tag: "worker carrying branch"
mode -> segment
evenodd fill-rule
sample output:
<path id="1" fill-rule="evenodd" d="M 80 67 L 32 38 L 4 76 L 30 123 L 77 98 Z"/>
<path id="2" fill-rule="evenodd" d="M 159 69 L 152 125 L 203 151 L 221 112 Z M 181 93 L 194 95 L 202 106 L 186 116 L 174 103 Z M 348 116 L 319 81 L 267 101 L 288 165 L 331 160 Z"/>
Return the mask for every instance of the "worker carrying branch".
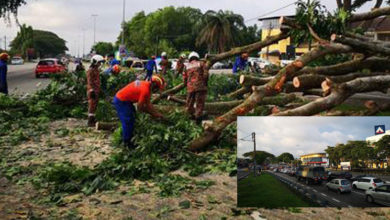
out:
<path id="1" fill-rule="evenodd" d="M 202 121 L 203 111 L 207 95 L 208 73 L 205 69 L 205 63 L 199 60 L 199 54 L 195 52 L 191 52 L 189 56 L 189 63 L 183 75 L 184 84 L 186 85 L 187 89 L 187 98 L 186 102 L 187 112 L 199 123 Z"/>
<path id="2" fill-rule="evenodd" d="M 123 141 L 128 148 L 134 148 L 134 145 L 131 140 L 133 135 L 134 126 L 136 117 L 136 112 L 135 108 L 133 104 L 137 103 L 138 110 L 151 114 L 154 118 L 159 119 L 164 119 L 164 116 L 156 110 L 151 103 L 151 95 L 159 90 L 162 91 L 165 86 L 165 82 L 163 78 L 159 75 L 155 75 L 151 77 L 151 81 L 145 81 L 137 80 L 129 84 L 116 93 L 113 102 L 122 125 L 122 131 Z"/>

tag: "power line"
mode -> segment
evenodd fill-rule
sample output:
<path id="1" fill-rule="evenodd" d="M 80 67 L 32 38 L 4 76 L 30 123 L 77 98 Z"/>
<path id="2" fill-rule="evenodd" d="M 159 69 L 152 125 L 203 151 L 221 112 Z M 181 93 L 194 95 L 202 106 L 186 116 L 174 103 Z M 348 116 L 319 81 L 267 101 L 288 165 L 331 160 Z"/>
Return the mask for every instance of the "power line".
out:
<path id="1" fill-rule="evenodd" d="M 260 18 L 264 17 L 273 13 L 279 11 L 288 7 L 297 3 L 294 2 L 282 7 L 266 13 L 261 15 L 254 18 L 249 19 L 244 21 L 244 23 L 246 23 L 250 21 L 259 19 Z"/>

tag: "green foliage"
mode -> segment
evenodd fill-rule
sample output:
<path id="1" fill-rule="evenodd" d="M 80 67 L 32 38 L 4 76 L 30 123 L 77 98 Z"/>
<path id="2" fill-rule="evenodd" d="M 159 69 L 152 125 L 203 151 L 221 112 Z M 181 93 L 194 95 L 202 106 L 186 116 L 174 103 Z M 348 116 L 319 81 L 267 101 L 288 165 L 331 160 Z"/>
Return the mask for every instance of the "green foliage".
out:
<path id="1" fill-rule="evenodd" d="M 66 41 L 61 38 L 54 33 L 48 31 L 38 30 L 33 30 L 31 26 L 23 25 L 15 38 L 11 41 L 11 49 L 12 53 L 26 54 L 26 50 L 30 48 L 34 48 L 36 56 L 45 57 L 53 57 L 60 54 L 64 54 L 68 49 L 66 46 Z"/>
<path id="2" fill-rule="evenodd" d="M 272 154 L 265 151 L 256 151 L 255 155 L 256 159 L 256 163 L 259 164 L 263 164 L 267 159 L 268 158 L 274 158 L 276 157 Z M 245 157 L 251 157 L 253 160 L 254 155 L 253 151 L 245 153 L 242 155 Z"/>
<path id="3" fill-rule="evenodd" d="M 277 159 L 280 163 L 281 162 L 289 163 L 294 160 L 294 158 L 292 154 L 287 152 L 286 152 L 284 153 L 283 153 L 277 157 Z"/>
<path id="4" fill-rule="evenodd" d="M 240 76 L 230 76 L 214 74 L 209 77 L 208 86 L 208 97 L 207 97 L 209 101 L 215 101 L 219 100 L 224 96 L 240 88 L 241 87 L 239 83 L 238 82 L 238 77 Z"/>
<path id="5" fill-rule="evenodd" d="M 202 28 L 196 40 L 197 46 L 204 44 L 206 44 L 209 51 L 216 51 L 220 53 L 238 44 L 240 36 L 240 31 L 245 28 L 244 20 L 242 16 L 234 13 L 230 11 L 224 11 L 220 10 L 217 12 L 210 10 L 203 15 L 202 20 Z"/>
<path id="6" fill-rule="evenodd" d="M 329 160 L 330 164 L 335 166 L 339 164 L 343 161 L 351 161 L 353 168 L 365 167 L 364 161 L 370 160 L 376 158 L 374 151 L 374 148 L 370 147 L 365 141 L 349 141 L 345 144 L 339 144 L 335 146 L 328 146 L 325 151 L 329 156 Z"/>
<path id="7" fill-rule="evenodd" d="M 107 55 L 115 53 L 114 52 L 114 47 L 112 43 L 108 42 L 97 42 L 92 48 L 96 53 L 101 55 L 103 56 Z"/>
<path id="8" fill-rule="evenodd" d="M 346 21 L 350 14 L 343 9 L 339 9 L 334 15 L 328 12 L 325 6 L 321 5 L 320 1 L 316 0 L 310 1 L 299 0 L 296 4 L 297 4 L 296 14 L 295 19 L 298 25 L 304 28 L 302 29 L 292 29 L 291 32 L 292 40 L 293 38 L 295 44 L 308 43 L 313 42 L 314 40 L 308 29 L 307 25 L 310 25 L 314 31 L 318 34 L 318 36 L 324 39 L 329 39 L 332 34 L 337 33 L 335 34 L 344 33 L 346 26 Z"/>

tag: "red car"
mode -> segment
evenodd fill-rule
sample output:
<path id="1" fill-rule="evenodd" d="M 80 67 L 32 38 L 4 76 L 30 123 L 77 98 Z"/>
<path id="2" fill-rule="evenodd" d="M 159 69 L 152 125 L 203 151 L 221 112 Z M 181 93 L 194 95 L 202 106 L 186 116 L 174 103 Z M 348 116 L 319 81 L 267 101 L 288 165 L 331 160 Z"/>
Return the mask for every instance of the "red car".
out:
<path id="1" fill-rule="evenodd" d="M 66 71 L 66 67 L 65 66 L 62 62 L 57 59 L 42 59 L 44 60 L 40 60 L 36 67 L 36 68 L 35 72 L 36 78 L 38 78 L 42 75 L 47 75 L 51 74 L 60 73 Z"/>

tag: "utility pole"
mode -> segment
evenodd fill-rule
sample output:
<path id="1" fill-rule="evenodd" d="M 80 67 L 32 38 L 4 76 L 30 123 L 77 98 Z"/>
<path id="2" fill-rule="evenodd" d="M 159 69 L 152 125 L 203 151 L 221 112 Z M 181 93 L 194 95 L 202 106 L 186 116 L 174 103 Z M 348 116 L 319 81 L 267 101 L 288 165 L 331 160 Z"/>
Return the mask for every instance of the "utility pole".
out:
<path id="1" fill-rule="evenodd" d="M 254 170 L 254 176 L 256 176 L 256 134 L 254 131 L 252 134 L 252 138 L 254 145 L 254 154 L 253 158 Z"/>
<path id="2" fill-rule="evenodd" d="M 4 39 L 4 50 L 7 51 L 7 38 L 5 34 Z"/>
<path id="3" fill-rule="evenodd" d="M 98 15 L 96 14 L 92 14 L 94 25 L 93 29 L 94 27 L 94 46 L 96 43 L 96 19 Z"/>

